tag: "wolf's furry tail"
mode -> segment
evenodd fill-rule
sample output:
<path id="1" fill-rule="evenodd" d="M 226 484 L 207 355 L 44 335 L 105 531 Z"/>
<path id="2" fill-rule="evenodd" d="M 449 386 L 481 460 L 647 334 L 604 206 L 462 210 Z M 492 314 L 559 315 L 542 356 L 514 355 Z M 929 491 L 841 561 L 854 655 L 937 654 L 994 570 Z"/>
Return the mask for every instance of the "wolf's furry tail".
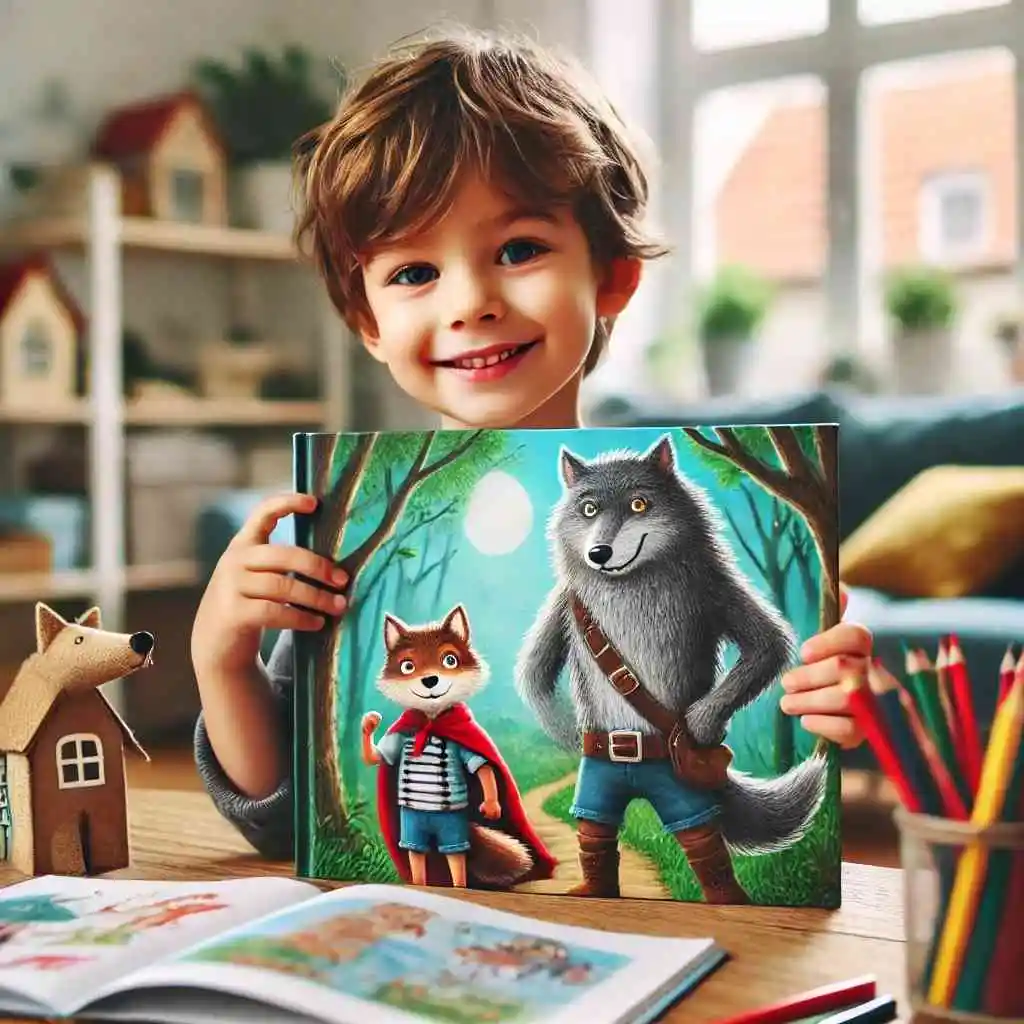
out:
<path id="1" fill-rule="evenodd" d="M 722 828 L 724 838 L 734 853 L 760 854 L 769 853 L 788 847 L 801 838 L 824 798 L 827 780 L 827 759 L 814 755 L 775 779 L 763 779 L 733 771 L 728 772 L 728 782 L 720 794 L 722 809 Z"/>

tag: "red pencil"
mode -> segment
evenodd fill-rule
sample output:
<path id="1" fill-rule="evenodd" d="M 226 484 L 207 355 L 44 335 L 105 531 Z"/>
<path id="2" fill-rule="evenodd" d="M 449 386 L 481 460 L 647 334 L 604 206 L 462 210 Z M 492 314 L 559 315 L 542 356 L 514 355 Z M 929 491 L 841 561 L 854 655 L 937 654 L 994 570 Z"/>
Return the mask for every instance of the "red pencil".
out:
<path id="1" fill-rule="evenodd" d="M 745 1012 L 722 1021 L 717 1024 L 785 1024 L 872 1000 L 876 995 L 876 980 L 874 976 L 866 975 L 846 981 L 823 986 L 757 1009 Z"/>
<path id="2" fill-rule="evenodd" d="M 922 799 L 910 782 L 895 749 L 887 728 L 865 679 L 859 675 L 850 675 L 843 680 L 841 685 L 847 696 L 849 707 L 862 730 L 884 773 L 894 785 L 901 800 L 907 810 L 913 813 L 924 813 Z"/>
<path id="3" fill-rule="evenodd" d="M 953 717 L 957 720 L 957 726 L 955 740 L 958 758 L 967 784 L 972 794 L 976 794 L 979 786 L 983 757 L 981 735 L 974 707 L 971 682 L 962 649 L 956 636 L 951 634 L 949 641 L 947 659 L 952 702 L 955 709 Z"/>

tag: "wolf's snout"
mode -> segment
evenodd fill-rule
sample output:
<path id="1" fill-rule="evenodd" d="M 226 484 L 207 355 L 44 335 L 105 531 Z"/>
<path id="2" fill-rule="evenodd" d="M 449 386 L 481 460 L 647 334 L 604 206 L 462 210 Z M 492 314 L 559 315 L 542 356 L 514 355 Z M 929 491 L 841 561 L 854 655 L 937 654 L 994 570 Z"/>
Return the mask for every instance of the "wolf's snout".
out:
<path id="1" fill-rule="evenodd" d="M 133 652 L 140 655 L 148 655 L 152 650 L 155 643 L 155 638 L 150 632 L 144 631 L 133 633 L 130 637 L 129 644 Z"/>
<path id="2" fill-rule="evenodd" d="M 421 677 L 421 683 L 428 689 L 432 689 L 439 681 L 439 677 L 436 675 L 430 675 Z"/>
<path id="3" fill-rule="evenodd" d="M 613 547 L 604 543 L 591 547 L 588 553 L 588 559 L 595 564 L 601 566 L 605 565 L 611 558 L 613 554 Z"/>

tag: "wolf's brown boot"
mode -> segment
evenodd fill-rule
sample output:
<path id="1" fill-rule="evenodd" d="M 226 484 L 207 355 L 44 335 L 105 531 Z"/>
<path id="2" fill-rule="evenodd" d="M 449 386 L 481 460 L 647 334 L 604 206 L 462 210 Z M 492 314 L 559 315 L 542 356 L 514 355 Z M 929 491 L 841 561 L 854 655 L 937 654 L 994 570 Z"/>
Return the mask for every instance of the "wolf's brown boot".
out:
<path id="1" fill-rule="evenodd" d="M 579 849 L 579 860 L 583 877 L 583 882 L 569 889 L 568 895 L 601 898 L 619 898 L 619 856 L 617 827 L 583 819 L 579 822 L 577 834 Z"/>
<path id="2" fill-rule="evenodd" d="M 675 837 L 685 852 L 691 867 L 701 886 L 706 902 L 718 904 L 750 904 L 749 896 L 737 882 L 731 857 L 717 823 L 712 822 L 707 824 L 675 833 Z"/>

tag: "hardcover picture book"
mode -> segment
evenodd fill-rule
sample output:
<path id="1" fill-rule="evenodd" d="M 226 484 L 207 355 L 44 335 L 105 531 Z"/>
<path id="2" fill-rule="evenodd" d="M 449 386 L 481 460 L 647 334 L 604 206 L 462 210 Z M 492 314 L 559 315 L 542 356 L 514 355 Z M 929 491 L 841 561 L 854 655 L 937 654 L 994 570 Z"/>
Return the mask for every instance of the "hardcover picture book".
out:
<path id="1" fill-rule="evenodd" d="M 800 643 L 838 620 L 837 427 L 831 423 L 775 427 L 605 428 L 296 434 L 294 444 L 296 490 L 317 496 L 317 510 L 295 519 L 296 542 L 347 568 L 349 608 L 319 631 L 294 634 L 296 873 L 311 878 L 603 897 L 830 907 L 840 904 L 840 779 L 836 751 L 780 710 L 781 676 L 797 663 Z"/>
<path id="2" fill-rule="evenodd" d="M 177 1024 L 270 1021 L 400 1024 L 477 1021 L 559 1024 L 585 1019 L 600 1024 L 641 1024 L 654 1019 L 726 959 L 726 953 L 710 939 L 656 938 L 549 924 L 414 887 L 358 885 L 323 893 L 307 881 L 269 877 L 196 882 L 127 881 L 50 875 L 37 878 L 0 890 L 0 1014 Z"/>

